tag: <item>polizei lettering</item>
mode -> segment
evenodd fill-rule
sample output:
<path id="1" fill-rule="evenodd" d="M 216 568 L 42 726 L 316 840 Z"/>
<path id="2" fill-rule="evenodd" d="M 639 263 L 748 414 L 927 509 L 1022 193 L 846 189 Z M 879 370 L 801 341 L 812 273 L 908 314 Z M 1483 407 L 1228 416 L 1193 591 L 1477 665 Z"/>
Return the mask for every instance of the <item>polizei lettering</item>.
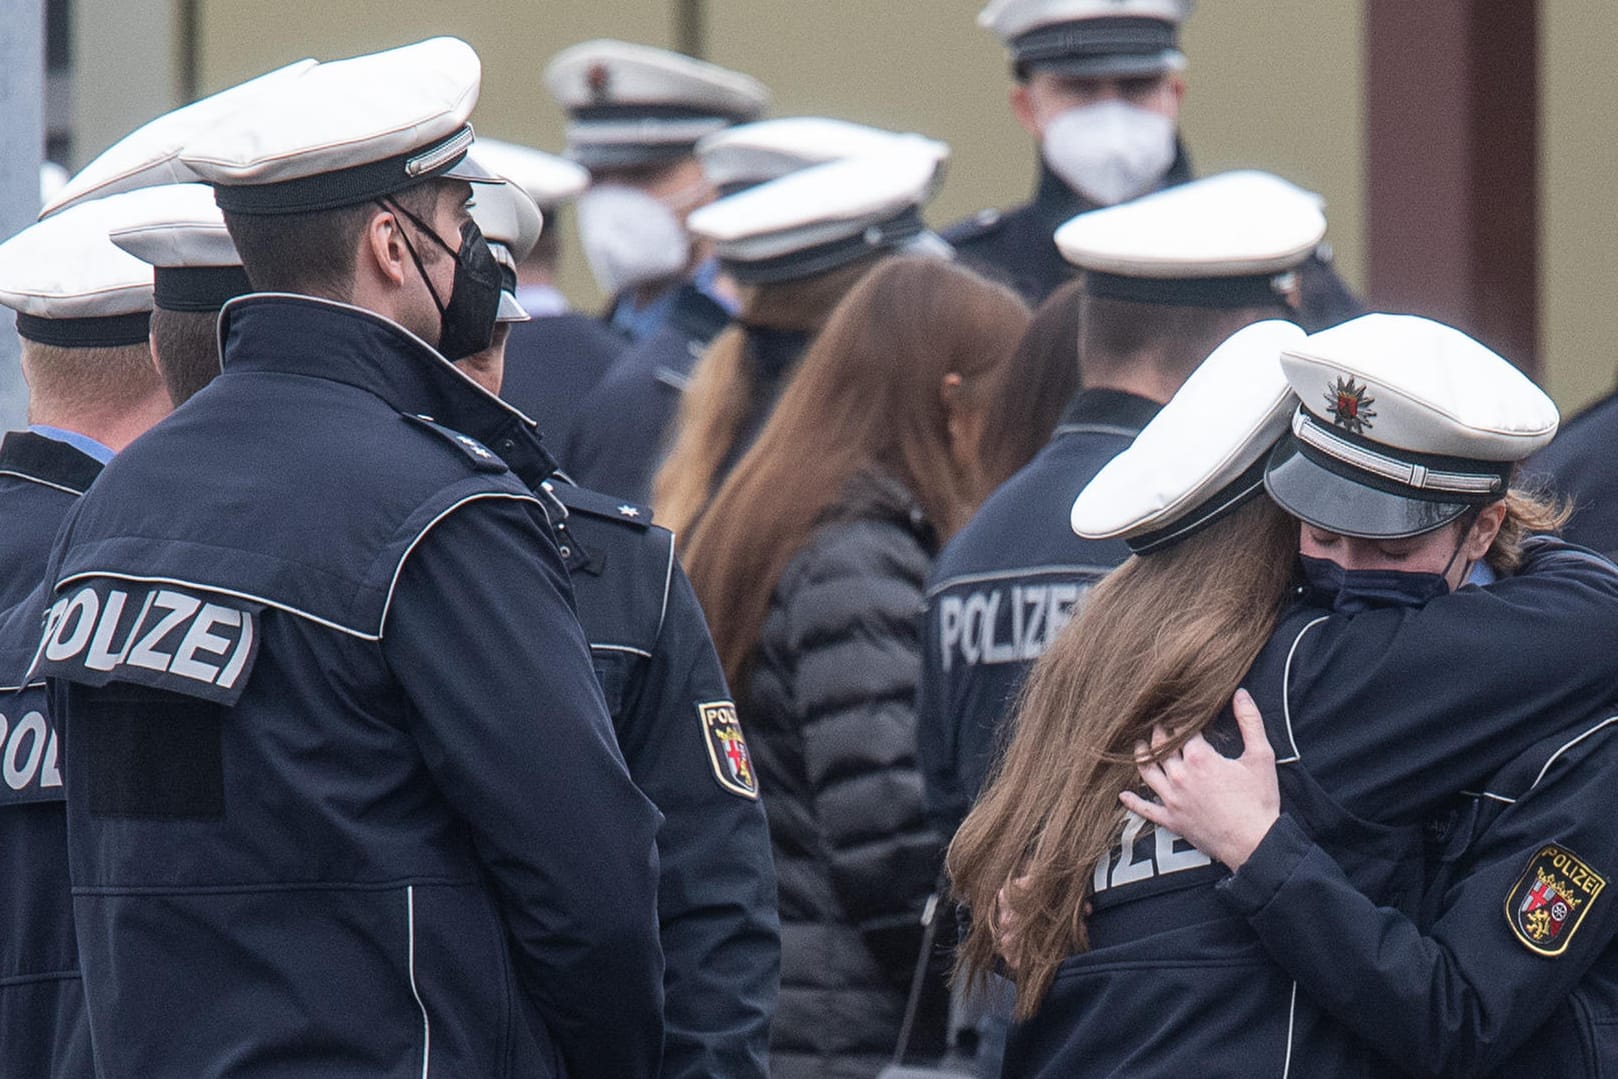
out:
<path id="1" fill-rule="evenodd" d="M 259 606 L 162 585 L 131 585 L 115 580 L 97 579 L 57 600 L 47 612 L 35 667 L 41 674 L 91 685 L 120 681 L 150 686 L 229 705 L 235 703 L 249 675 L 257 651 Z"/>
<path id="2" fill-rule="evenodd" d="M 1036 660 L 1073 617 L 1074 610 L 1092 585 L 1087 582 L 1060 582 L 1047 584 L 1029 583 L 947 594 L 938 598 L 940 645 L 943 670 L 949 672 L 958 660 L 969 666 L 1025 662 Z"/>
<path id="3" fill-rule="evenodd" d="M 43 686 L 30 686 L 26 691 L 7 693 L 0 700 L 7 708 L 0 716 L 0 805 L 63 800 L 64 794 L 59 756 L 60 750 L 58 735 L 45 712 Z"/>
<path id="4" fill-rule="evenodd" d="M 1154 826 L 1148 835 L 1141 835 L 1148 822 L 1136 814 L 1128 813 L 1119 844 L 1115 847 L 1112 856 L 1098 863 L 1094 871 L 1093 891 L 1097 893 L 1174 873 L 1210 865 L 1212 860 L 1174 832 Z"/>

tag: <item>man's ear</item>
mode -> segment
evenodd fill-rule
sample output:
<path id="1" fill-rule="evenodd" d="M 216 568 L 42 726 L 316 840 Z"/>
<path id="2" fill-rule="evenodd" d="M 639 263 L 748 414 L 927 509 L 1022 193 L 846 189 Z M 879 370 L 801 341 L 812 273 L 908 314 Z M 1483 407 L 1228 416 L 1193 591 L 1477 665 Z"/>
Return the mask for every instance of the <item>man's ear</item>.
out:
<path id="1" fill-rule="evenodd" d="M 1012 111 L 1019 125 L 1032 137 L 1037 140 L 1042 137 L 1042 131 L 1028 83 L 1023 80 L 1013 84 L 1010 90 L 1009 98 Z"/>
<path id="2" fill-rule="evenodd" d="M 362 274 L 368 269 L 381 279 L 395 286 L 402 286 L 406 279 L 411 258 L 402 230 L 402 225 L 398 214 L 379 206 L 367 220 L 357 254 L 360 264 L 356 266 L 356 272 Z"/>

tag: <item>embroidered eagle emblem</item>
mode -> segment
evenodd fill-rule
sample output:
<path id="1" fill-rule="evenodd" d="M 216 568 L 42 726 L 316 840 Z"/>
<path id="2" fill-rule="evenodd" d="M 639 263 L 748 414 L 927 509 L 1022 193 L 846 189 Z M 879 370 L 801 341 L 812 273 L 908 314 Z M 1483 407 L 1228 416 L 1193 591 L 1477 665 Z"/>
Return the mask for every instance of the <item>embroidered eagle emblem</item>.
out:
<path id="1" fill-rule="evenodd" d="M 1369 407 L 1375 403 L 1375 398 L 1366 396 L 1367 388 L 1366 384 L 1356 384 L 1352 377 L 1337 379 L 1328 387 L 1324 397 L 1335 424 L 1355 434 L 1360 434 L 1374 426 L 1371 422 L 1378 414 Z"/>

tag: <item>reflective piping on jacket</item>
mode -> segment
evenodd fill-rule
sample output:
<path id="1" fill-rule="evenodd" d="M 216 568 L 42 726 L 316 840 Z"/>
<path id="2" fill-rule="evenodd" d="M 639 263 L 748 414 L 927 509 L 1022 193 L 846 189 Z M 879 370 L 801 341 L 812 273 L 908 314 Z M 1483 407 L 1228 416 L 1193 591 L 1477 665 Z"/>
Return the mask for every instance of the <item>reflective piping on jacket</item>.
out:
<path id="1" fill-rule="evenodd" d="M 1553 763 L 1564 753 L 1580 742 L 1604 728 L 1618 721 L 1618 715 L 1606 719 L 1590 728 L 1562 745 L 1547 760 L 1530 786 L 1530 790 L 1536 786 L 1544 777 Z"/>
<path id="2" fill-rule="evenodd" d="M 1289 744 L 1291 748 L 1291 757 L 1277 760 L 1276 764 L 1298 763 L 1301 759 L 1301 754 L 1297 746 L 1293 731 L 1290 710 L 1290 679 L 1293 662 L 1297 649 L 1303 638 L 1312 628 L 1327 620 L 1330 616 L 1323 615 L 1310 622 L 1300 630 L 1289 650 L 1284 670 L 1283 685 L 1283 715 Z"/>
<path id="3" fill-rule="evenodd" d="M 673 534 L 669 532 L 669 540 L 668 561 L 665 571 L 665 580 L 656 637 L 660 638 L 665 621 L 670 595 L 672 580 L 672 573 L 676 560 Z"/>
<path id="4" fill-rule="evenodd" d="M 63 578 L 54 586 L 59 590 L 78 581 L 101 578 L 147 584 L 166 584 L 199 590 L 263 605 L 307 620 L 318 625 L 370 642 L 380 641 L 401 573 L 410 554 L 435 525 L 457 509 L 472 502 L 491 499 L 532 502 L 543 507 L 543 503 L 533 496 L 502 492 L 482 492 L 461 499 L 439 513 L 413 538 L 395 567 L 384 602 L 377 629 L 374 633 L 335 622 L 305 610 L 277 600 L 212 584 L 173 577 L 140 575 L 104 570 L 84 570 Z"/>
<path id="5" fill-rule="evenodd" d="M 82 496 L 82 490 L 49 481 L 30 474 L 7 469 L 0 471 L 0 476 L 9 476 L 76 496 Z"/>
<path id="6" fill-rule="evenodd" d="M 644 649 L 634 646 L 604 643 L 590 642 L 589 647 L 593 650 L 620 652 L 637 655 L 648 659 L 652 658 L 652 653 Z"/>
<path id="7" fill-rule="evenodd" d="M 1291 995 L 1291 1001 L 1289 1008 L 1286 1051 L 1281 1079 L 1285 1079 L 1289 1076 L 1294 1040 L 1296 1002 L 1297 994 L 1297 982 L 1294 980 Z"/>
<path id="8" fill-rule="evenodd" d="M 1055 575 L 1100 578 L 1117 567 L 1077 564 L 1073 565 L 1046 565 L 955 576 L 939 582 L 926 591 L 924 598 L 929 601 L 945 591 L 961 585 L 976 584 L 999 580 L 1019 580 L 1038 576 Z"/>
<path id="9" fill-rule="evenodd" d="M 416 984 L 415 973 L 414 892 L 414 886 L 410 885 L 406 887 L 407 905 L 408 959 L 408 971 L 410 987 L 423 1019 L 423 1042 L 421 1079 L 428 1079 L 430 1052 L 430 1021 Z"/>
<path id="10" fill-rule="evenodd" d="M 1052 438 L 1069 434 L 1082 433 L 1108 434 L 1132 439 L 1138 436 L 1140 431 L 1134 428 L 1113 425 L 1076 423 L 1057 426 L 1052 433 Z"/>

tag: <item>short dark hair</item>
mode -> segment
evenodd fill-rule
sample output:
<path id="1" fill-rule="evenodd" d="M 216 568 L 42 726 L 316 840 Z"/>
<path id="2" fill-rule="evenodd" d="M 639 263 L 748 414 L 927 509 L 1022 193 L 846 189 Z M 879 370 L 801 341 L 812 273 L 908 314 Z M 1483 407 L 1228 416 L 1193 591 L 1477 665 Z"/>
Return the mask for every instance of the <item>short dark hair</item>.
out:
<path id="1" fill-rule="evenodd" d="M 155 360 L 173 405 L 178 407 L 208 384 L 221 370 L 221 364 L 217 328 L 218 312 L 180 312 L 157 308 L 152 312 L 151 333 Z"/>
<path id="2" fill-rule="evenodd" d="M 1079 367 L 1085 384 L 1103 380 L 1137 361 L 1140 356 L 1150 356 L 1157 372 L 1182 380 L 1190 375 L 1215 348 L 1238 329 L 1264 319 L 1295 319 L 1296 313 L 1278 297 L 1273 305 L 1237 308 L 1178 306 L 1142 303 L 1085 294 L 1080 319 Z"/>
<path id="3" fill-rule="evenodd" d="M 265 215 L 224 212 L 224 219 L 255 292 L 289 292 L 342 300 L 351 294 L 354 282 L 356 248 L 367 224 L 380 207 L 373 201 L 310 213 Z M 441 184 L 428 181 L 384 197 L 426 221 L 432 221 Z"/>

